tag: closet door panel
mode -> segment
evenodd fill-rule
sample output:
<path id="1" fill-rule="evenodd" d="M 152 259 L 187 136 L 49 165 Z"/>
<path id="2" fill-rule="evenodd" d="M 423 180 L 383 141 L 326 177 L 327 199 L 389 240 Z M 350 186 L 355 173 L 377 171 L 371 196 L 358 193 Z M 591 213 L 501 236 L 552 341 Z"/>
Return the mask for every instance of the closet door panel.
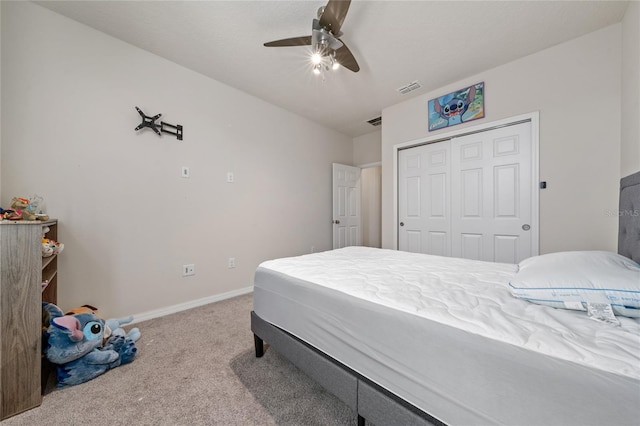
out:
<path id="1" fill-rule="evenodd" d="M 447 141 L 433 144 L 419 146 L 399 151 L 398 156 L 398 192 L 399 196 L 398 209 L 398 246 L 400 250 L 439 255 L 450 256 L 451 251 L 450 232 L 450 147 Z"/>
<path id="2" fill-rule="evenodd" d="M 523 259 L 531 256 L 532 183 L 531 150 L 531 124 L 527 122 L 455 138 L 451 140 L 452 164 L 452 194 L 451 198 L 452 212 L 451 227 L 452 237 L 452 256 L 489 261 L 516 263 Z"/>

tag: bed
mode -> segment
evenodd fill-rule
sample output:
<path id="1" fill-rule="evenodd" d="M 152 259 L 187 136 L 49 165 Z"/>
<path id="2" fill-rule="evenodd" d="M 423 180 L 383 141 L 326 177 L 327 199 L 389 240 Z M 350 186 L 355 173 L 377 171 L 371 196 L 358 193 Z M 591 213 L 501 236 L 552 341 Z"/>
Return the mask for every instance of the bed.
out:
<path id="1" fill-rule="evenodd" d="M 256 270 L 251 324 L 257 357 L 263 356 L 265 341 L 358 413 L 358 423 L 423 425 L 434 424 L 465 425 L 493 424 L 514 425 L 636 425 L 640 418 L 640 317 L 633 288 L 608 295 L 615 312 L 616 325 L 588 318 L 591 314 L 575 308 L 574 293 L 564 302 L 533 296 L 520 288 L 525 265 L 500 264 L 360 247 L 349 247 L 337 250 L 264 262 Z M 624 272 L 636 288 L 635 275 L 640 254 L 640 172 L 621 180 L 619 223 L 619 254 L 602 254 L 627 266 Z M 564 303 L 572 309 L 554 309 L 556 303 Z M 555 263 L 566 264 L 565 257 Z M 584 270 L 592 266 L 587 259 Z"/>

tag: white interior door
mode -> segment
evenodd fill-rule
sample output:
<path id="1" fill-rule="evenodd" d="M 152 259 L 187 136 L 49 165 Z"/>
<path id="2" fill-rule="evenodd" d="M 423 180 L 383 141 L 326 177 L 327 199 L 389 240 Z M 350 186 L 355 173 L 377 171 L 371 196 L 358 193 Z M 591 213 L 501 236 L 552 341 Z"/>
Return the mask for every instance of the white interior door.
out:
<path id="1" fill-rule="evenodd" d="M 333 166 L 333 249 L 342 248 L 348 246 L 361 245 L 361 168 L 334 163 Z"/>
<path id="2" fill-rule="evenodd" d="M 452 256 L 472 259 L 511 263 L 516 263 L 536 253 L 532 253 L 532 233 L 537 231 L 532 223 L 532 163 L 531 122 L 514 125 L 454 138 L 451 142 L 452 164 Z"/>
<path id="3" fill-rule="evenodd" d="M 398 192 L 399 196 L 398 215 L 399 220 L 398 234 L 400 250 L 446 256 L 451 256 L 451 250 L 450 177 L 450 143 L 446 141 L 416 147 L 400 151 L 398 155 Z"/>

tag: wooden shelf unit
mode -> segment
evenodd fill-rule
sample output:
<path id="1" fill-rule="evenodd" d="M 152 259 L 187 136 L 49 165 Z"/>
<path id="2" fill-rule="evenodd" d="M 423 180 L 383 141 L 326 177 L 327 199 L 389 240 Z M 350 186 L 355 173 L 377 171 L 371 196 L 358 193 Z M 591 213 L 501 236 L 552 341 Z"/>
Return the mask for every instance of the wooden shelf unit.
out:
<path id="1" fill-rule="evenodd" d="M 57 220 L 43 221 L 0 221 L 0 420 L 4 419 L 40 405 L 42 400 L 42 389 L 41 372 L 42 300 L 57 304 L 57 254 L 43 259 L 41 242 L 45 228 L 50 227 L 46 237 L 57 241 Z M 45 288 L 42 284 L 45 279 L 49 282 Z"/>

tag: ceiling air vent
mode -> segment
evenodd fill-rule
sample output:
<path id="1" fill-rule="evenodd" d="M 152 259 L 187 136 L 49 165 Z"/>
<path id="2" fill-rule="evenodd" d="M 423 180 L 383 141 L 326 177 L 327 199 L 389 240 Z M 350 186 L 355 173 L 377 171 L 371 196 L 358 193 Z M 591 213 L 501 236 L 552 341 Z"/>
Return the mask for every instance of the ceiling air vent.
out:
<path id="1" fill-rule="evenodd" d="M 381 116 L 379 117 L 368 120 L 366 121 L 373 126 L 379 126 L 382 124 L 382 120 Z"/>
<path id="2" fill-rule="evenodd" d="M 397 91 L 404 95 L 410 92 L 418 89 L 422 87 L 420 83 L 418 81 L 414 81 L 414 82 L 408 84 L 404 86 L 397 89 Z"/>

